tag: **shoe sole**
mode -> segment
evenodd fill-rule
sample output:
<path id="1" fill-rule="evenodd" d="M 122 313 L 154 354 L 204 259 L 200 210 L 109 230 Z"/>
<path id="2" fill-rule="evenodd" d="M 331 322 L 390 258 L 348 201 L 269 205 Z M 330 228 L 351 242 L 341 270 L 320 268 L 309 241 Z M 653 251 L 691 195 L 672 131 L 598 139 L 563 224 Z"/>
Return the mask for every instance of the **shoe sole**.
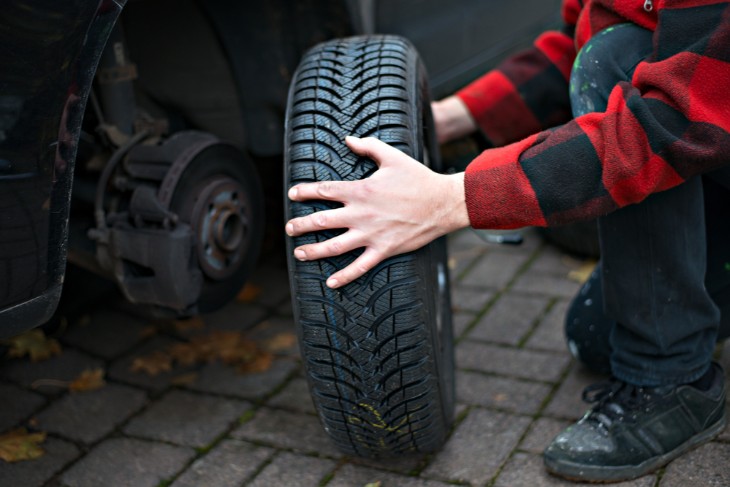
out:
<path id="1" fill-rule="evenodd" d="M 650 473 L 663 466 L 685 453 L 711 440 L 717 436 L 725 429 L 726 423 L 725 414 L 721 419 L 709 428 L 694 436 L 678 447 L 670 452 L 660 456 L 652 458 L 636 466 L 603 467 L 591 466 L 564 461 L 557 462 L 544 456 L 544 463 L 547 471 L 551 474 L 573 481 L 578 481 L 592 483 L 607 483 L 631 480 Z"/>

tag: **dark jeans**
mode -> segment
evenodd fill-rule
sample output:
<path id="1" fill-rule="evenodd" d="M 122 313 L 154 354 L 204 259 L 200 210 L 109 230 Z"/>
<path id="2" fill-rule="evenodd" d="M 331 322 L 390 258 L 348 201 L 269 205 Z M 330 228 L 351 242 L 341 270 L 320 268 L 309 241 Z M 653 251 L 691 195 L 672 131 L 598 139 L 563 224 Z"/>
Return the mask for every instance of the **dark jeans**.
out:
<path id="1" fill-rule="evenodd" d="M 601 254 L 600 266 L 572 303 L 566 319 L 566 333 L 571 351 L 591 367 L 610 372 L 619 379 L 638 385 L 652 386 L 690 382 L 702 376 L 707 369 L 722 324 L 722 336 L 730 335 L 730 192 L 727 183 L 730 179 L 730 166 L 713 173 L 691 179 L 673 189 L 652 195 L 640 203 L 623 208 L 599 219 Z M 622 24 L 598 33 L 579 53 L 571 77 L 571 100 L 574 116 L 605 111 L 609 94 L 618 81 L 629 81 L 637 64 L 652 52 L 652 33 L 633 24 Z"/>

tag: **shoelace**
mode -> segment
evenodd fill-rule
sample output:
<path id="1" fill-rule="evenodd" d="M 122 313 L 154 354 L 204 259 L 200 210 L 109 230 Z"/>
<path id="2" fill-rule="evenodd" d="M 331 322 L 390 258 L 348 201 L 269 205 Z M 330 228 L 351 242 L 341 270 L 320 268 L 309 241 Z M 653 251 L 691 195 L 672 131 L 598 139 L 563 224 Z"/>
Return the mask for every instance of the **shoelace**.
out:
<path id="1" fill-rule="evenodd" d="M 652 389 L 629 384 L 616 379 L 591 385 L 584 389 L 582 395 L 583 401 L 595 405 L 587 415 L 586 420 L 593 420 L 601 426 L 607 429 L 616 421 L 625 419 L 627 414 L 645 404 L 655 397 Z"/>

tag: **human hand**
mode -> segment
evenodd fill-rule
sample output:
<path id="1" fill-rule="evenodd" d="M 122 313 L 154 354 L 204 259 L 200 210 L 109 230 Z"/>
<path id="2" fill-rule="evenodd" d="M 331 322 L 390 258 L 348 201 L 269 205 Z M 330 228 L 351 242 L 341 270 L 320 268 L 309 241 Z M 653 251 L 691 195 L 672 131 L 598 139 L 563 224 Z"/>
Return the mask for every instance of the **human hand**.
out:
<path id="1" fill-rule="evenodd" d="M 477 125 L 466 106 L 457 96 L 451 96 L 439 101 L 434 101 L 431 105 L 436 133 L 438 142 L 442 144 L 469 134 L 477 130 Z"/>
<path id="2" fill-rule="evenodd" d="M 294 250 L 295 257 L 301 261 L 313 260 L 339 255 L 364 246 L 364 252 L 349 265 L 330 276 L 326 284 L 332 289 L 352 282 L 389 257 L 414 250 L 449 232 L 470 225 L 464 197 L 463 174 L 443 175 L 434 172 L 397 149 L 375 138 L 346 137 L 346 142 L 351 151 L 374 160 L 380 168 L 371 177 L 358 181 L 337 181 L 300 184 L 291 188 L 288 195 L 293 202 L 316 199 L 342 202 L 343 207 L 319 212 L 288 221 L 285 232 L 292 237 L 311 232 L 329 229 L 348 229 L 343 233 L 324 242 L 300 246 Z"/>

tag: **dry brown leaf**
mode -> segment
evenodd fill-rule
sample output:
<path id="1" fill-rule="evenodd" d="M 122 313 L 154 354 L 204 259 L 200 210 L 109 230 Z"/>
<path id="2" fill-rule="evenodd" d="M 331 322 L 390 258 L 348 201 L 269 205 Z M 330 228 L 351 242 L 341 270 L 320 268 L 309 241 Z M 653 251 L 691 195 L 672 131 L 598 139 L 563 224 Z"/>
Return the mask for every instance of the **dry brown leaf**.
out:
<path id="1" fill-rule="evenodd" d="M 595 261 L 588 261 L 583 263 L 579 268 L 569 272 L 568 277 L 569 279 L 582 284 L 586 282 L 589 278 L 596 266 L 597 262 Z"/>
<path id="2" fill-rule="evenodd" d="M 259 287 L 249 283 L 244 286 L 239 292 L 236 298 L 237 302 L 245 303 L 249 303 L 254 301 L 261 293 L 262 289 Z"/>
<path id="3" fill-rule="evenodd" d="M 185 366 L 189 366 L 201 361 L 200 350 L 193 344 L 185 342 L 175 343 L 168 348 L 169 355 L 180 365 Z"/>
<path id="4" fill-rule="evenodd" d="M 269 352 L 260 351 L 253 359 L 238 366 L 238 371 L 245 374 L 248 373 L 261 373 L 270 369 L 273 361 L 273 355 Z"/>
<path id="5" fill-rule="evenodd" d="M 257 351 L 257 347 L 255 343 L 245 338 L 241 332 L 231 331 L 215 331 L 209 334 L 196 337 L 191 340 L 191 343 L 198 348 L 198 352 L 202 361 L 211 361 L 220 360 L 228 364 L 235 364 L 250 361 L 254 359 Z"/>
<path id="6" fill-rule="evenodd" d="M 88 369 L 83 371 L 79 376 L 69 383 L 68 389 L 73 392 L 91 391 L 99 389 L 105 385 L 104 376 L 104 370 L 100 367 L 95 369 Z"/>
<path id="7" fill-rule="evenodd" d="M 179 385 L 179 386 L 192 384 L 196 381 L 198 377 L 198 373 L 188 373 L 186 374 L 182 374 L 172 378 L 171 383 L 174 385 Z"/>
<path id="8" fill-rule="evenodd" d="M 161 351 L 155 351 L 148 355 L 135 358 L 130 367 L 131 372 L 144 372 L 151 376 L 155 376 L 163 372 L 172 371 L 172 357 L 168 354 Z"/>
<path id="9" fill-rule="evenodd" d="M 184 333 L 189 331 L 201 329 L 205 327 L 205 324 L 200 316 L 195 316 L 188 319 L 180 320 L 175 320 L 174 325 L 175 329 L 180 333 Z"/>
<path id="10" fill-rule="evenodd" d="M 280 333 L 265 342 L 265 347 L 269 352 L 277 352 L 290 349 L 296 344 L 297 338 L 294 333 Z"/>
<path id="11" fill-rule="evenodd" d="M 55 355 L 61 355 L 61 346 L 55 339 L 46 337 L 43 330 L 35 329 L 12 338 L 6 342 L 10 344 L 9 356 L 20 358 L 25 356 L 29 356 L 32 362 L 36 362 L 48 359 Z"/>
<path id="12" fill-rule="evenodd" d="M 0 436 L 0 459 L 9 462 L 15 462 L 35 459 L 41 457 L 45 452 L 40 445 L 46 440 L 46 433 L 42 432 L 34 433 L 30 433 L 24 428 L 20 428 L 4 434 Z"/>

